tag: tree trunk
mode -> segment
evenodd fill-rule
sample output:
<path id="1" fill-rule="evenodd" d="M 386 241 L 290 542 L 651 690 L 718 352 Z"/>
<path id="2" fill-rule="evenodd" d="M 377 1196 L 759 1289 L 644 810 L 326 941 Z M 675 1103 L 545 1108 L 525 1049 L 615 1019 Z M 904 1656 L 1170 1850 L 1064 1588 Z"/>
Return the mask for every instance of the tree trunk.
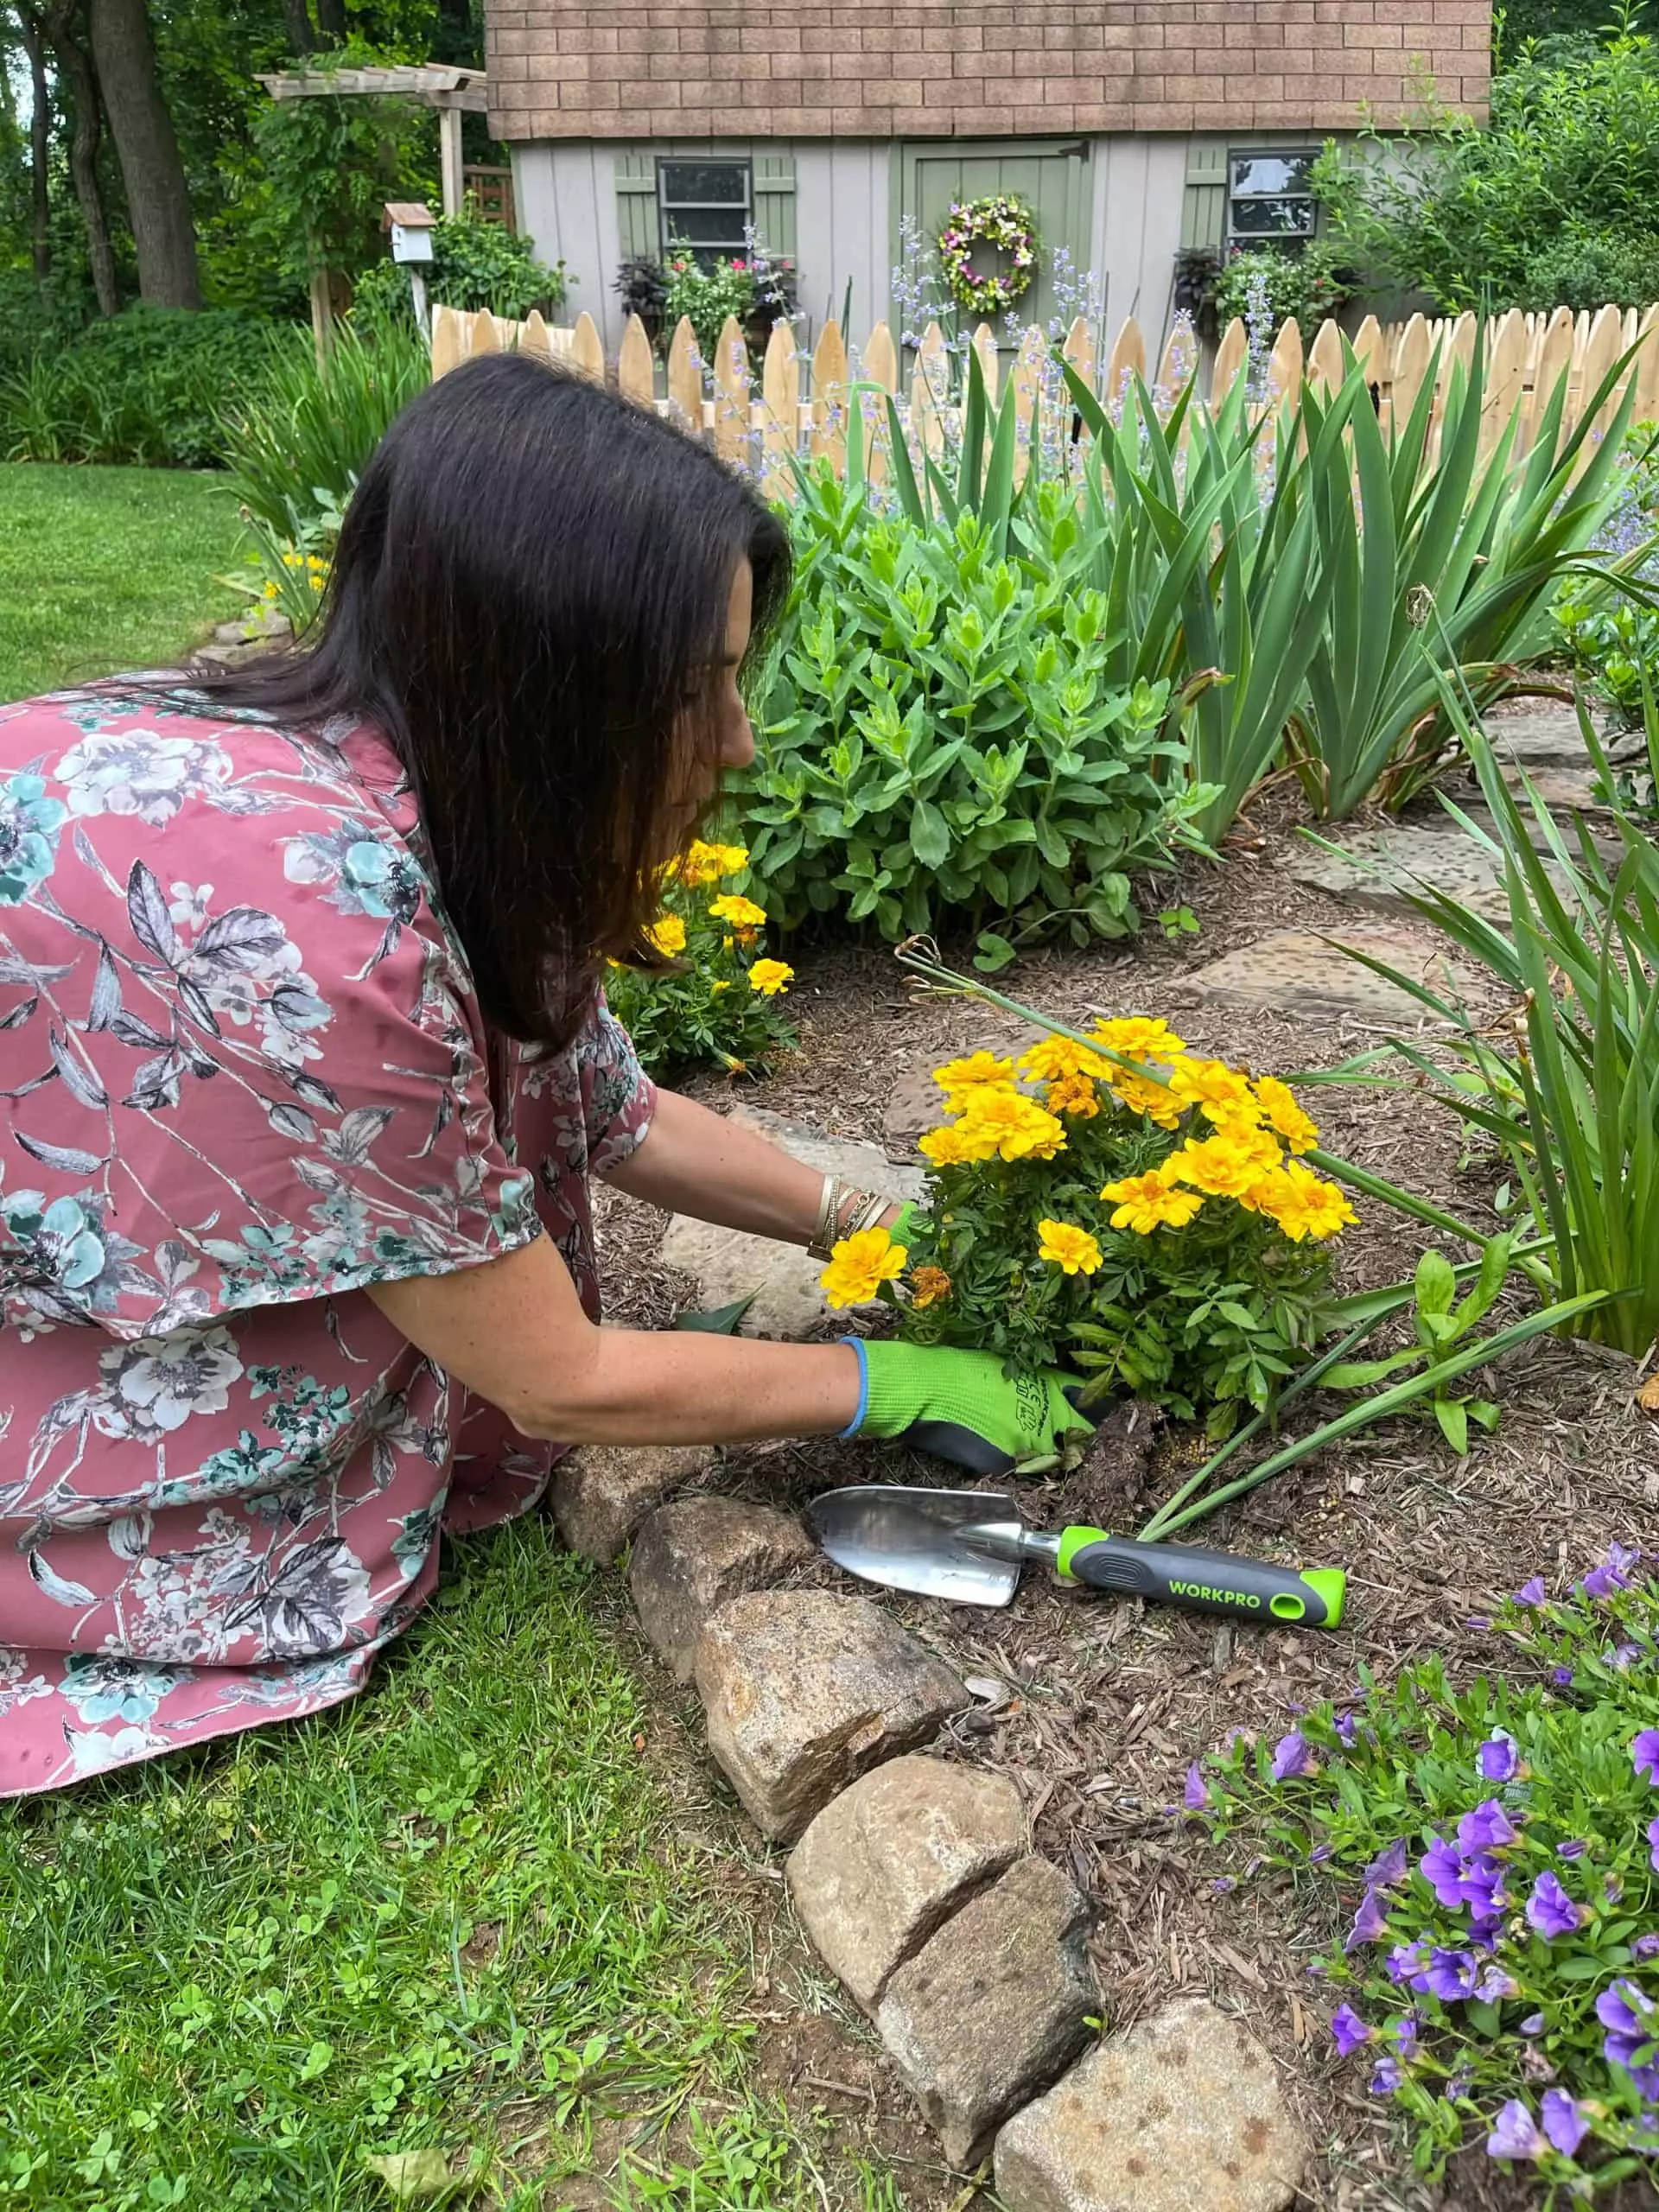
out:
<path id="1" fill-rule="evenodd" d="M 292 50 L 297 55 L 307 55 L 314 50 L 315 40 L 306 0 L 283 0 L 283 21 Z"/>
<path id="2" fill-rule="evenodd" d="M 45 19 L 62 79 L 69 87 L 73 124 L 70 151 L 71 175 L 87 238 L 91 270 L 100 315 L 117 315 L 120 307 L 115 264 L 97 172 L 97 158 L 101 136 L 99 86 L 91 59 L 78 34 L 77 0 L 54 0 Z"/>
<path id="3" fill-rule="evenodd" d="M 141 297 L 149 303 L 191 308 L 200 308 L 201 300 L 188 192 L 173 124 L 160 88 L 154 47 L 143 0 L 87 0 L 92 54 L 124 185 L 137 259 Z"/>
<path id="4" fill-rule="evenodd" d="M 35 278 L 44 284 L 51 274 L 49 184 L 49 146 L 50 117 L 49 92 L 46 65 L 46 38 L 41 21 L 25 0 L 18 0 L 16 13 L 31 74 L 32 105 L 30 132 L 31 163 L 31 256 Z"/>
<path id="5" fill-rule="evenodd" d="M 343 44 L 348 34 L 344 0 L 315 0 L 317 27 L 321 38 L 331 45 Z"/>

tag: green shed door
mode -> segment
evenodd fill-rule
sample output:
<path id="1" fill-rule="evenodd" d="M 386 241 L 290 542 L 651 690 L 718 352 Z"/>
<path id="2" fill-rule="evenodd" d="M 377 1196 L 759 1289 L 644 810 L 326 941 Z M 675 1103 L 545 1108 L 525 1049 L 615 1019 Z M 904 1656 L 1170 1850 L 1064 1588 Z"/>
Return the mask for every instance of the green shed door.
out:
<path id="1" fill-rule="evenodd" d="M 1052 264 L 1055 249 L 1065 248 L 1077 275 L 1089 268 L 1090 166 L 1087 142 L 1017 140 L 1002 142 L 912 142 L 900 146 L 896 152 L 894 260 L 903 258 L 897 226 L 908 218 L 918 226 L 923 241 L 931 246 L 953 204 L 1000 193 L 1016 194 L 1033 209 L 1037 222 L 1039 271 L 1035 281 L 1013 309 L 1021 325 L 1045 324 L 1059 310 L 1053 292 Z"/>

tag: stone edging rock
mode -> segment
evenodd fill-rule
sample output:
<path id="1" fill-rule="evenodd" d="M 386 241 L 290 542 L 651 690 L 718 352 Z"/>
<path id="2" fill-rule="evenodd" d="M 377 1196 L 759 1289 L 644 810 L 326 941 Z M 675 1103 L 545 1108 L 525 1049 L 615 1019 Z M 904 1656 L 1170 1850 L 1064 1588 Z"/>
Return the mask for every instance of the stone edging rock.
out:
<path id="1" fill-rule="evenodd" d="M 1183 1999 L 1086 2050 L 1092 2022 L 1106 2010 L 1086 1957 L 1089 1905 L 1066 1875 L 1031 1849 L 1027 1815 L 1014 1783 L 924 1750 L 969 1697 L 953 1671 L 867 1598 L 770 1586 L 811 1552 L 804 1530 L 787 1515 L 690 1488 L 716 1460 L 712 1448 L 582 1448 L 560 1463 L 551 1500 L 558 1529 L 575 1550 L 607 1565 L 632 1541 L 630 1585 L 644 1631 L 679 1681 L 694 1681 L 704 1708 L 711 1753 L 766 1835 L 793 1845 L 785 1869 L 790 1896 L 804 1933 L 868 2016 L 957 2169 L 971 2170 L 989 2152 L 1006 2212 L 1277 2212 L 1294 2196 L 1307 2158 L 1268 2054 L 1240 2022 L 1203 1999 Z"/>

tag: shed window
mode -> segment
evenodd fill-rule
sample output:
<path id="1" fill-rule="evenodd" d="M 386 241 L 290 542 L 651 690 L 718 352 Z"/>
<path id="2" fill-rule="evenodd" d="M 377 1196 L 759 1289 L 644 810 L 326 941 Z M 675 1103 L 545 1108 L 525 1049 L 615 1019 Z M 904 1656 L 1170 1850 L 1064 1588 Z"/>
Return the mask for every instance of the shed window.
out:
<path id="1" fill-rule="evenodd" d="M 659 159 L 658 162 L 658 199 L 664 253 L 678 245 L 690 247 L 699 262 L 709 267 L 721 256 L 741 257 L 747 251 L 746 232 L 753 224 L 753 166 L 748 160 Z"/>
<path id="2" fill-rule="evenodd" d="M 1254 149 L 1230 155 L 1227 236 L 1229 251 L 1277 244 L 1294 249 L 1315 232 L 1317 209 L 1309 179 L 1316 156 L 1313 150 L 1274 151 Z"/>

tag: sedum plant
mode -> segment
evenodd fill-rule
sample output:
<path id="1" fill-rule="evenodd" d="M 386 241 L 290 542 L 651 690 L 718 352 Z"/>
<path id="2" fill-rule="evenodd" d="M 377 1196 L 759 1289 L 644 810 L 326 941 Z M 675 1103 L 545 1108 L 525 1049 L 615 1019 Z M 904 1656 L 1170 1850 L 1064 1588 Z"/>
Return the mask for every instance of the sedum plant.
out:
<path id="1" fill-rule="evenodd" d="M 670 964 L 652 972 L 611 963 L 607 994 L 611 1009 L 627 1029 L 646 1071 L 657 1076 L 697 1063 L 715 1063 L 734 1075 L 764 1071 L 773 1057 L 797 1041 L 778 1004 L 793 978 L 792 968 L 765 954 L 761 935 L 768 917 L 762 907 L 744 895 L 721 888 L 723 882 L 745 872 L 750 857 L 742 847 L 695 841 L 665 873 L 661 912 L 648 934 L 652 950 Z"/>
<path id="2" fill-rule="evenodd" d="M 1331 2033 L 1338 2052 L 1401 2110 L 1419 2172 L 1437 2180 L 1453 2151 L 1471 2141 L 1510 2169 L 1534 2171 L 1551 2202 L 1592 2200 L 1639 2176 L 1659 2182 L 1659 1580 L 1640 1576 L 1638 1552 L 1621 1546 L 1557 1600 L 1539 1576 L 1505 1603 L 1494 1624 L 1515 1655 L 1456 1688 L 1436 1658 L 1414 1662 L 1387 1689 L 1363 1670 L 1353 1700 L 1315 1707 L 1275 1745 L 1236 1738 L 1225 1754 L 1188 1770 L 1185 1806 L 1262 1865 L 1338 1885 L 1349 1929 L 1310 1969 L 1332 1991 Z"/>

